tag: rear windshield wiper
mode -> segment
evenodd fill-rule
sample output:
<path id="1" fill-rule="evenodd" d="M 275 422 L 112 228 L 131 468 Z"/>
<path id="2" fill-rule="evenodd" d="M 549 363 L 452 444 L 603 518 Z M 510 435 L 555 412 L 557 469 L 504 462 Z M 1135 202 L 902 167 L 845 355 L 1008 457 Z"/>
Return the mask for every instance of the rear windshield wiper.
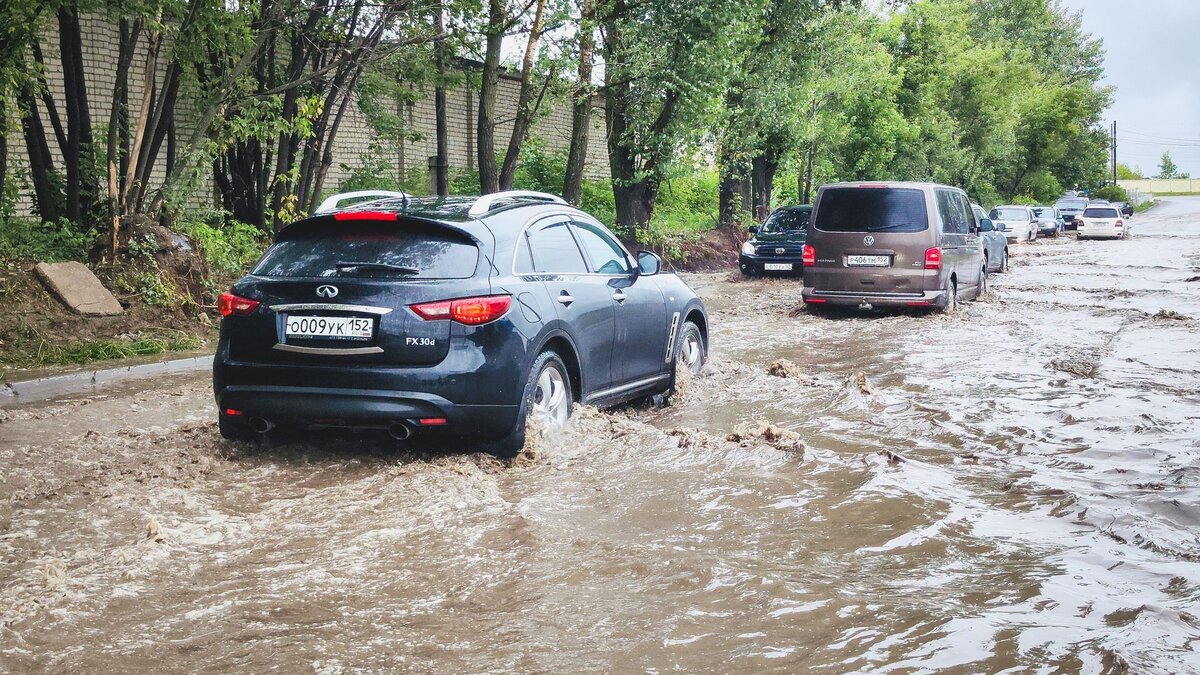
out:
<path id="1" fill-rule="evenodd" d="M 368 270 L 387 271 L 407 275 L 415 275 L 420 274 L 420 270 L 415 268 L 389 264 L 385 263 L 367 262 L 347 262 L 342 261 L 334 263 L 337 271 Z"/>

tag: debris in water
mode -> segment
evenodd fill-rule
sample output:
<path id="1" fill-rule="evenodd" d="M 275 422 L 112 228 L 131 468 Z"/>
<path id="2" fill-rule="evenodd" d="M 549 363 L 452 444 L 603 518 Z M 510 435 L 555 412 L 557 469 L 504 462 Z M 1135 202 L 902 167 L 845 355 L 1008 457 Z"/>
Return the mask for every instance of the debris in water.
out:
<path id="1" fill-rule="evenodd" d="M 780 359 L 772 362 L 767 369 L 768 374 L 776 377 L 787 378 L 791 377 L 799 373 L 799 367 L 792 361 L 785 359 Z"/>
<path id="2" fill-rule="evenodd" d="M 1049 367 L 1053 369 L 1080 377 L 1093 378 L 1098 374 L 1099 369 L 1099 365 L 1096 360 L 1083 357 L 1069 357 L 1061 359 L 1054 359 L 1049 363 Z"/>
<path id="3" fill-rule="evenodd" d="M 164 542 L 165 538 L 161 531 L 161 528 L 158 520 L 156 516 L 152 516 L 145 526 L 146 535 L 145 539 L 158 543 Z"/>
<path id="4" fill-rule="evenodd" d="M 65 582 L 66 570 L 61 560 L 45 565 L 43 572 L 45 588 L 52 591 L 60 587 Z"/>
<path id="5" fill-rule="evenodd" d="M 879 454 L 885 457 L 890 465 L 896 465 L 907 461 L 904 457 L 891 450 L 882 449 Z"/>
<path id="6" fill-rule="evenodd" d="M 855 388 L 861 393 L 865 395 L 871 396 L 875 393 L 868 380 L 864 371 L 859 371 L 846 377 L 845 384 L 846 388 L 851 389 Z"/>
<path id="7" fill-rule="evenodd" d="M 1190 317 L 1184 315 L 1172 310 L 1163 309 L 1155 313 L 1152 318 L 1166 320 L 1189 321 Z"/>
<path id="8" fill-rule="evenodd" d="M 804 454 L 804 445 L 799 434 L 795 432 L 777 427 L 764 420 L 760 420 L 756 426 L 740 426 L 731 434 L 727 436 L 726 440 L 744 446 L 748 444 L 760 441 L 779 450 Z"/>

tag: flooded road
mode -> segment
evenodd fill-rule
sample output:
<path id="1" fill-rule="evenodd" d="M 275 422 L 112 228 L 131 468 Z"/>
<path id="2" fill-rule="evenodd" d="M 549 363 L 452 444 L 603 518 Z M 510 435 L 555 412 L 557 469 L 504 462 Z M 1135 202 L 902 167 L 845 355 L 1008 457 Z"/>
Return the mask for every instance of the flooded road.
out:
<path id="1" fill-rule="evenodd" d="M 478 454 L 406 454 L 375 438 L 327 436 L 275 448 L 225 443 L 217 435 L 206 377 L 170 378 L 80 399 L 0 412 L 0 670 L 316 671 L 800 671 L 882 670 L 1200 672 L 1200 199 L 1175 198 L 1135 220 L 1130 241 L 1081 242 L 1065 238 L 1014 247 L 1011 273 L 992 277 L 992 298 L 949 315 L 822 317 L 798 311 L 799 281 L 701 275 L 689 279 L 709 304 L 713 326 L 712 361 L 668 409 L 578 410 L 566 436 L 509 465 Z"/>

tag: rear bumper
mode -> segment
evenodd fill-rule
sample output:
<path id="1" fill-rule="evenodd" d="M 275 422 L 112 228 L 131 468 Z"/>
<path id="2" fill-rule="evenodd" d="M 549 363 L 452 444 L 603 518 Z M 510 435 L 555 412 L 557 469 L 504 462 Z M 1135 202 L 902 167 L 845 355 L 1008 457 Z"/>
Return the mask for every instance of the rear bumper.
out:
<path id="1" fill-rule="evenodd" d="M 838 291 L 823 291 L 806 287 L 802 291 L 802 299 L 807 304 L 821 306 L 850 306 L 865 309 L 885 307 L 890 308 L 913 307 L 945 307 L 947 302 L 947 293 L 943 290 L 906 294 L 867 294 Z"/>
<path id="2" fill-rule="evenodd" d="M 316 387 L 300 387 L 265 385 L 228 385 L 215 394 L 221 411 L 238 410 L 240 419 L 263 418 L 278 426 L 296 428 L 325 427 L 386 428 L 399 421 L 411 429 L 479 439 L 498 439 L 507 436 L 515 427 L 519 406 L 487 405 L 459 405 L 438 396 L 418 392 Z M 431 426 L 421 421 L 444 420 Z"/>

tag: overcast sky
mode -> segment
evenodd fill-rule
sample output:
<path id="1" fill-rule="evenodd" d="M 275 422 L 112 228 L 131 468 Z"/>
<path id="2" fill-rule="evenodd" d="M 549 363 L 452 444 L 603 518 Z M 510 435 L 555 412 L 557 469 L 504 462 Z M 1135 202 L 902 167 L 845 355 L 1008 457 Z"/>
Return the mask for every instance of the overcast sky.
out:
<path id="1" fill-rule="evenodd" d="M 1161 153 L 1169 150 L 1175 163 L 1194 177 L 1200 177 L 1200 60 L 1196 57 L 1200 49 L 1200 0 L 1061 0 L 1066 7 L 1083 11 L 1083 26 L 1086 31 L 1104 40 L 1107 83 L 1116 87 L 1113 106 L 1107 113 L 1107 121 L 1116 120 L 1118 125 L 1118 161 L 1141 168 L 1145 175 L 1157 175 Z"/>

